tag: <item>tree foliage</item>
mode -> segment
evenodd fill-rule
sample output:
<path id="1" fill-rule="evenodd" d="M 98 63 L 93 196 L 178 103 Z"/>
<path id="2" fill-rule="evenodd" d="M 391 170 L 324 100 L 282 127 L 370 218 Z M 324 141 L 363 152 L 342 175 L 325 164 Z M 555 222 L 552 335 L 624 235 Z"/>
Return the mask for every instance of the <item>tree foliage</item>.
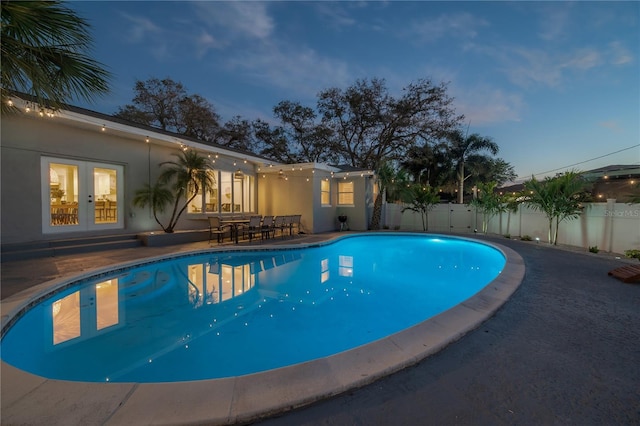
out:
<path id="1" fill-rule="evenodd" d="M 428 231 L 428 214 L 434 207 L 440 203 L 440 196 L 431 186 L 415 183 L 409 187 L 409 200 L 408 205 L 402 209 L 402 212 L 409 210 L 420 214 L 424 231 Z"/>
<path id="2" fill-rule="evenodd" d="M 466 136 L 461 129 L 456 129 L 447 135 L 450 145 L 449 151 L 456 166 L 456 178 L 458 186 L 458 203 L 461 204 L 464 202 L 464 183 L 471 175 L 465 173 L 465 164 L 471 155 L 484 151 L 488 151 L 494 155 L 498 153 L 499 147 L 491 138 L 482 136 L 476 133 Z"/>
<path id="3" fill-rule="evenodd" d="M 28 2 L 1 0 L 1 81 L 2 112 L 10 112 L 15 110 L 7 106 L 8 94 L 13 91 L 26 93 L 34 96 L 38 104 L 56 109 L 76 98 L 92 101 L 109 92 L 108 81 L 111 76 L 104 66 L 87 55 L 92 43 L 88 24 L 72 10 L 64 7 L 60 1 L 34 1 Z"/>
<path id="4" fill-rule="evenodd" d="M 135 122 L 173 132 L 198 139 L 205 142 L 215 142 L 220 129 L 219 122 L 219 117 L 212 104 L 203 97 L 197 94 L 189 95 L 183 85 L 169 78 L 161 79 L 151 78 L 146 81 L 136 81 L 134 89 L 135 95 L 131 104 L 120 107 L 115 116 Z"/>
<path id="5" fill-rule="evenodd" d="M 488 228 L 488 224 L 492 217 L 496 215 L 507 211 L 508 207 L 501 196 L 495 192 L 496 182 L 489 182 L 485 183 L 479 183 L 478 186 L 477 196 L 471 201 L 470 205 L 475 207 L 483 214 L 482 227 L 482 232 L 486 235 Z"/>
<path id="6" fill-rule="evenodd" d="M 398 160 L 403 158 L 409 148 L 419 140 L 444 134 L 452 129 L 462 120 L 464 116 L 457 116 L 452 106 L 452 99 L 447 94 L 445 84 L 435 85 L 428 79 L 423 79 L 409 85 L 405 88 L 401 97 L 395 98 L 389 94 L 384 80 L 375 78 L 370 80 L 362 79 L 343 90 L 338 88 L 330 88 L 319 92 L 317 108 L 322 118 L 322 124 L 332 131 L 334 149 L 339 158 L 352 166 L 376 170 L 384 160 Z"/>
<path id="7" fill-rule="evenodd" d="M 404 170 L 394 168 L 391 162 L 383 161 L 376 171 L 376 176 L 378 188 L 378 192 L 374 201 L 374 208 L 370 225 L 370 229 L 375 230 L 380 229 L 380 223 L 382 211 L 383 200 L 385 197 L 387 201 L 403 201 L 407 199 L 407 189 L 409 186 L 408 178 Z"/>
<path id="8" fill-rule="evenodd" d="M 180 217 L 184 212 L 191 201 L 195 198 L 202 188 L 212 187 L 214 183 L 212 174 L 208 172 L 211 168 L 207 158 L 192 150 L 176 152 L 174 161 L 168 161 L 160 163 L 160 168 L 164 167 L 157 180 L 152 186 L 148 184 L 136 192 L 133 202 L 136 206 L 144 208 L 149 205 L 155 220 L 166 233 L 173 233 Z M 171 214 L 166 226 L 159 219 L 158 214 L 164 212 L 167 206 L 172 205 Z"/>
<path id="9" fill-rule="evenodd" d="M 550 244 L 557 245 L 558 229 L 561 221 L 578 218 L 582 211 L 583 203 L 589 200 L 590 195 L 587 189 L 588 184 L 583 178 L 581 173 L 577 171 L 569 171 L 554 177 L 547 177 L 540 182 L 534 178 L 524 183 L 526 194 L 524 203 L 539 211 L 543 212 L 547 217 L 549 223 L 548 230 L 548 239 Z"/>

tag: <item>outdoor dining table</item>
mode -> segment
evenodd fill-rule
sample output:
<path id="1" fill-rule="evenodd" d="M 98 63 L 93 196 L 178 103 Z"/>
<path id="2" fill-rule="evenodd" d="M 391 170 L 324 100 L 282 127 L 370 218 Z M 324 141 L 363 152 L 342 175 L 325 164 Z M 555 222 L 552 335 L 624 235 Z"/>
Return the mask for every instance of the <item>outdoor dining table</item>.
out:
<path id="1" fill-rule="evenodd" d="M 238 226 L 242 224 L 248 224 L 251 220 L 247 218 L 245 219 L 223 219 L 221 220 L 221 224 L 226 225 L 231 225 L 232 234 L 232 238 L 234 238 L 236 244 L 238 244 Z"/>

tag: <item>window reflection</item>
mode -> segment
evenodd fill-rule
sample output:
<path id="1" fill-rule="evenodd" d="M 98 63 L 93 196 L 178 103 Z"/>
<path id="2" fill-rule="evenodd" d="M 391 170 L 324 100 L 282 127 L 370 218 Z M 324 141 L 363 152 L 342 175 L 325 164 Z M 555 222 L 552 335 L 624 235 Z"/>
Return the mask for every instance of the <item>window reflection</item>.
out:
<path id="1" fill-rule="evenodd" d="M 338 259 L 339 269 L 339 276 L 348 277 L 353 277 L 353 256 L 348 256 L 340 255 Z"/>
<path id="2" fill-rule="evenodd" d="M 321 260 L 321 283 L 324 283 L 329 280 L 330 275 L 329 266 L 329 259 L 325 259 Z"/>
<path id="3" fill-rule="evenodd" d="M 99 330 L 118 324 L 119 320 L 119 311 L 118 304 L 119 300 L 118 285 L 117 280 L 109 280 L 96 284 L 95 288 L 96 292 L 96 328 Z"/>
<path id="4" fill-rule="evenodd" d="M 119 292 L 118 279 L 110 279 L 82 289 L 56 300 L 51 304 L 52 334 L 53 346 L 78 338 L 85 339 L 94 336 L 99 332 L 119 324 L 120 320 Z"/>
<path id="5" fill-rule="evenodd" d="M 78 291 L 56 301 L 52 305 L 53 333 L 53 344 L 55 345 L 79 337 L 81 333 L 80 308 L 80 292 Z"/>

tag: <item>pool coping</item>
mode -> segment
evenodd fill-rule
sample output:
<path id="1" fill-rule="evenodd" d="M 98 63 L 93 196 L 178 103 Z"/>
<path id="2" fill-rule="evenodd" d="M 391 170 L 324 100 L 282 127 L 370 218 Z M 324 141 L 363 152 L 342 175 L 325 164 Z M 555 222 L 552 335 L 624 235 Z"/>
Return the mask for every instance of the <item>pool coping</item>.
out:
<path id="1" fill-rule="evenodd" d="M 112 425 L 131 424 L 228 424 L 247 422 L 286 411 L 360 387 L 414 364 L 439 351 L 477 327 L 492 316 L 515 292 L 524 278 L 525 268 L 523 259 L 517 252 L 499 244 L 465 237 L 429 234 L 429 236 L 467 240 L 494 247 L 503 253 L 507 262 L 498 277 L 469 299 L 419 324 L 382 339 L 329 357 L 264 372 L 231 378 L 186 382 L 150 384 L 126 383 L 93 383 L 52 380 L 27 373 L 2 362 L 2 417 L 14 423 L 42 424 L 63 423 L 84 423 Z M 142 263 L 152 263 L 168 257 L 183 257 L 214 252 L 280 250 L 305 248 L 326 245 L 357 234 L 353 234 L 307 244 L 229 247 L 196 250 L 126 262 L 47 282 L 13 296 L 1 303 L 3 333 L 20 313 L 37 303 L 54 288 L 64 289 L 66 283 Z M 387 234 L 415 235 L 415 233 L 392 232 Z"/>

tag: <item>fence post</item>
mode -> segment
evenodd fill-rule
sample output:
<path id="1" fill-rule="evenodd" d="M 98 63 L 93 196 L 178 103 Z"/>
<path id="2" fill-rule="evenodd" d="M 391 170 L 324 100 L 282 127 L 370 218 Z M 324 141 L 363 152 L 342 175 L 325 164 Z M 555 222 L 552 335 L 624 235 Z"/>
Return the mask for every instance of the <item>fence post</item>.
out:
<path id="1" fill-rule="evenodd" d="M 607 244 L 607 252 L 612 252 L 613 240 L 613 231 L 614 215 L 616 199 L 611 198 L 610 200 L 608 197 L 605 212 L 605 224 Z"/>

